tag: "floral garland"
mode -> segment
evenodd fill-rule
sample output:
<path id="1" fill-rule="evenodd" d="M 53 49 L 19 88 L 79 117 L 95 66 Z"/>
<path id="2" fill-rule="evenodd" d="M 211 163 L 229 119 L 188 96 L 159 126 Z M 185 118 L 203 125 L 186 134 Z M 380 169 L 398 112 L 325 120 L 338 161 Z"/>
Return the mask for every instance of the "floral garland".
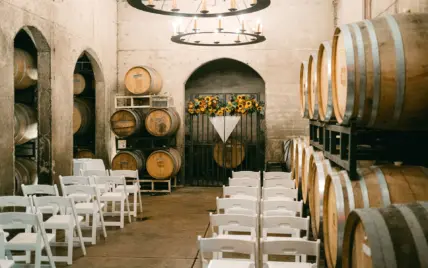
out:
<path id="1" fill-rule="evenodd" d="M 254 98 L 248 95 L 233 95 L 227 103 L 220 101 L 218 96 L 208 96 L 196 98 L 192 101 L 188 102 L 187 112 L 192 115 L 197 115 L 204 114 L 212 116 L 239 115 L 243 115 L 257 113 L 264 115 L 264 102 L 261 101 L 259 102 Z"/>

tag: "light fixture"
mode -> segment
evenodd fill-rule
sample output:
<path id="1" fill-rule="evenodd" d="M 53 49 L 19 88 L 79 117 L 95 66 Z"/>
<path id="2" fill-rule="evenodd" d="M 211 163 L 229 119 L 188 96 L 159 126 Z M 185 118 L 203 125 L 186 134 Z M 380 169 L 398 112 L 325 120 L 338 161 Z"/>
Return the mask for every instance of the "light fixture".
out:
<path id="1" fill-rule="evenodd" d="M 160 0 L 126 0 L 134 8 L 144 11 L 157 14 L 166 15 L 186 17 L 216 17 L 221 16 L 223 17 L 240 15 L 259 11 L 266 8 L 271 4 L 271 0 L 225 0 L 221 1 L 207 0 L 198 0 L 194 1 L 184 0 L 174 0 L 170 1 Z M 215 3 L 216 12 L 210 11 L 211 3 Z M 182 8 L 185 7 L 183 3 L 187 3 L 188 10 L 182 12 Z"/>

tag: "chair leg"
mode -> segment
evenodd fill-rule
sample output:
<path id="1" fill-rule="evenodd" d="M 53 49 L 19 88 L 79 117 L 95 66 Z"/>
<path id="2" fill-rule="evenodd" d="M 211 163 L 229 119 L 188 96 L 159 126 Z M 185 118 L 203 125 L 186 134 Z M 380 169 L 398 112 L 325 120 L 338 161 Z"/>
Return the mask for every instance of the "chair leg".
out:
<path id="1" fill-rule="evenodd" d="M 141 217 L 143 217 L 143 209 L 142 202 L 141 193 L 142 192 L 138 191 L 139 204 L 141 215 L 142 213 Z"/>
<path id="2" fill-rule="evenodd" d="M 81 230 L 80 225 L 78 222 L 76 225 L 77 230 L 77 234 L 79 238 L 81 248 L 84 256 L 86 255 L 86 249 L 84 243 L 82 234 Z"/>
<path id="3" fill-rule="evenodd" d="M 124 228 L 124 203 L 125 203 L 124 200 L 121 200 L 120 205 L 120 228 Z"/>
<path id="4" fill-rule="evenodd" d="M 31 262 L 31 251 L 26 251 L 25 256 L 25 260 L 26 264 L 30 264 Z"/>
<path id="5" fill-rule="evenodd" d="M 91 242 L 94 246 L 96 243 L 96 235 L 98 218 L 98 214 L 96 213 L 93 214 L 92 227 L 92 242 Z"/>
<path id="6" fill-rule="evenodd" d="M 72 265 L 73 255 L 73 232 L 74 234 L 72 226 L 68 230 L 68 234 L 67 234 L 69 241 L 68 239 L 68 244 L 67 263 L 68 265 Z"/>
<path id="7" fill-rule="evenodd" d="M 96 215 L 100 217 L 101 226 L 103 231 L 103 234 L 104 238 L 107 238 L 106 226 L 105 225 L 103 216 L 101 212 L 98 213 L 100 214 Z"/>
<path id="8" fill-rule="evenodd" d="M 135 191 L 133 194 L 133 215 L 136 219 L 137 215 L 137 194 Z"/>
<path id="9" fill-rule="evenodd" d="M 41 249 L 38 247 L 35 251 L 35 260 L 34 267 L 36 268 L 40 268 L 41 266 Z"/>
<path id="10" fill-rule="evenodd" d="M 128 197 L 125 193 L 126 198 L 125 199 L 127 211 L 128 219 L 129 223 L 133 222 L 132 221 L 131 217 L 131 213 L 129 203 Z"/>

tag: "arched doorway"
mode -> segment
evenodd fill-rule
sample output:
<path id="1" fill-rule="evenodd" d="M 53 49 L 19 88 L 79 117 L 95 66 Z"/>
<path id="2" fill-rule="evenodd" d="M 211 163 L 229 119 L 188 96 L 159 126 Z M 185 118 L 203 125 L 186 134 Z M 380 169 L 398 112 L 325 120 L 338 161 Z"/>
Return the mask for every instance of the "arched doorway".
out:
<path id="1" fill-rule="evenodd" d="M 202 115 L 194 116 L 186 112 L 185 131 L 185 184 L 200 186 L 219 186 L 228 184 L 227 180 L 231 175 L 231 171 L 246 170 L 261 170 L 264 164 L 265 145 L 264 132 L 264 121 L 261 115 L 255 114 L 240 115 L 236 125 L 232 129 L 230 135 L 222 140 L 218 132 L 227 128 L 227 121 L 223 120 L 225 126 L 215 127 L 209 115 Z M 187 101 L 202 97 L 218 96 L 220 100 L 226 102 L 239 95 L 244 95 L 262 102 L 265 98 L 265 82 L 256 71 L 246 64 L 232 59 L 223 58 L 206 63 L 194 71 L 185 84 L 185 96 Z"/>

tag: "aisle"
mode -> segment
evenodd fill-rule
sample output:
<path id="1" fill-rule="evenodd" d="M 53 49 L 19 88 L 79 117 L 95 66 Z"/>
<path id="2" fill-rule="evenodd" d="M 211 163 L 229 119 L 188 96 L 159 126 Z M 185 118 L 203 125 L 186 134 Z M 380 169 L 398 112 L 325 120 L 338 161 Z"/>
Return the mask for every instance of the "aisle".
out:
<path id="1" fill-rule="evenodd" d="M 195 260 L 197 253 L 197 235 L 203 235 L 207 229 L 209 221 L 208 212 L 215 209 L 215 197 L 221 195 L 221 188 L 182 188 L 175 191 L 171 195 L 155 196 L 142 196 L 145 210 L 145 221 L 127 224 L 123 230 L 110 230 L 106 241 L 101 240 L 94 246 L 87 246 L 88 256 L 80 258 L 73 262 L 73 267 L 83 267 L 88 268 L 92 267 L 115 268 L 123 267 L 134 268 L 200 268 L 200 262 Z M 80 256 L 79 250 L 75 250 L 75 255 Z"/>

